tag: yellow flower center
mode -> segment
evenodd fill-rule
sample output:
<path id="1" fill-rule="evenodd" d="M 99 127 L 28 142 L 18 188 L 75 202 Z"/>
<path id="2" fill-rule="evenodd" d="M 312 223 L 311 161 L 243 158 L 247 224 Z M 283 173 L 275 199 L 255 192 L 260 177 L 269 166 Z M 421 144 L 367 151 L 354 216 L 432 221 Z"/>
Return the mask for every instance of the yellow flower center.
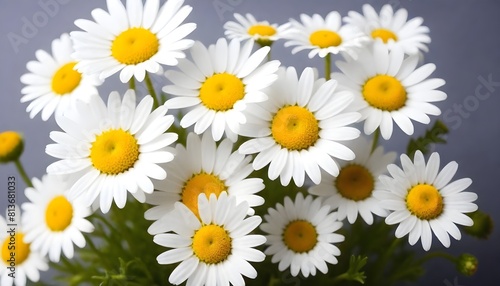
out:
<path id="1" fill-rule="evenodd" d="M 218 111 L 226 111 L 233 108 L 235 103 L 243 98 L 245 93 L 245 87 L 242 81 L 234 75 L 226 73 L 222 73 L 220 74 L 215 74 L 205 80 L 200 89 L 199 97 L 202 102 L 207 108 Z"/>
<path id="2" fill-rule="evenodd" d="M 52 78 L 51 86 L 54 93 L 61 96 L 72 92 L 80 83 L 82 76 L 79 72 L 74 69 L 76 62 L 69 62 L 58 69 L 55 73 Z"/>
<path id="3" fill-rule="evenodd" d="M 303 220 L 297 220 L 289 223 L 285 228 L 283 235 L 283 240 L 286 246 L 291 250 L 297 253 L 304 253 L 309 251 L 313 249 L 317 243 L 317 233 L 315 228 L 310 222 Z"/>
<path id="4" fill-rule="evenodd" d="M 12 261 L 16 265 L 22 264 L 28 257 L 30 253 L 30 244 L 24 243 L 24 233 L 17 232 L 14 236 L 8 235 L 5 239 L 2 246 L 2 259 L 4 264 L 5 262 L 8 266 Z"/>
<path id="5" fill-rule="evenodd" d="M 227 190 L 227 188 L 223 181 L 220 180 L 217 176 L 210 174 L 204 173 L 200 173 L 195 175 L 185 183 L 184 187 L 182 191 L 182 202 L 199 218 L 198 203 L 198 198 L 200 194 L 204 193 L 208 198 L 211 194 L 215 194 L 218 197 L 220 193 Z"/>
<path id="6" fill-rule="evenodd" d="M 256 40 L 257 43 L 262 46 L 269 46 L 274 42 L 268 38 L 276 34 L 276 30 L 273 26 L 259 24 L 251 26 L 248 30 L 248 34 L 255 36 L 255 35 L 259 36 Z"/>
<path id="7" fill-rule="evenodd" d="M 51 200 L 47 207 L 45 214 L 45 218 L 47 226 L 53 231 L 62 231 L 66 229 L 71 223 L 73 216 L 73 206 L 64 196 L 60 195 Z"/>
<path id="8" fill-rule="evenodd" d="M 438 217 L 443 211 L 443 199 L 440 193 L 434 186 L 426 184 L 419 184 L 412 187 L 409 191 L 406 198 L 406 204 L 409 211 L 414 215 L 420 219 L 425 220 L 431 220 Z"/>
<path id="9" fill-rule="evenodd" d="M 248 30 L 248 33 L 253 36 L 254 35 L 258 35 L 266 37 L 272 36 L 276 34 L 276 30 L 274 27 L 267 25 L 266 25 L 259 24 L 251 26 Z"/>
<path id="10" fill-rule="evenodd" d="M 126 65 L 135 65 L 147 61 L 158 52 L 160 43 L 156 35 L 151 32 L 150 30 L 142 28 L 130 28 L 117 36 L 112 43 L 111 50 L 112 56 L 119 62 Z"/>
<path id="11" fill-rule="evenodd" d="M 372 38 L 377 39 L 375 38 L 379 38 L 385 43 L 386 43 L 391 39 L 395 41 L 399 40 L 398 39 L 398 37 L 390 30 L 382 28 L 378 28 L 380 29 L 374 29 L 371 34 Z"/>
<path id="12" fill-rule="evenodd" d="M 217 264 L 226 260 L 231 253 L 232 247 L 232 241 L 227 231 L 221 226 L 211 224 L 209 225 L 205 225 L 195 232 L 192 242 L 192 246 L 194 253 L 198 258 L 201 261 L 207 264 Z"/>
<path id="13" fill-rule="evenodd" d="M 351 200 L 356 201 L 360 201 L 369 198 L 374 188 L 374 180 L 372 174 L 363 166 L 355 164 L 351 164 L 346 166 L 341 169 L 339 174 L 335 182 L 338 192 L 344 197 Z"/>
<path id="14" fill-rule="evenodd" d="M 382 110 L 391 111 L 397 110 L 405 105 L 407 98 L 407 94 L 405 89 L 400 82 L 400 81 L 393 77 L 388 75 L 377 75 L 369 79 L 368 79 L 363 87 L 362 93 L 365 100 L 372 106 Z"/>
<path id="15" fill-rule="evenodd" d="M 24 145 L 23 140 L 20 134 L 14 131 L 5 131 L 0 133 L 0 162 L 8 162 L 17 159 L 21 154 L 23 150 Z"/>
<path id="16" fill-rule="evenodd" d="M 103 173 L 111 175 L 115 175 L 126 171 L 133 166 L 139 157 L 139 146 L 135 137 L 128 132 L 121 129 L 113 129 L 104 132 L 97 136 L 90 149 L 90 158 L 94 167 Z"/>
<path id="17" fill-rule="evenodd" d="M 327 30 L 319 30 L 312 33 L 309 38 L 310 43 L 314 46 L 317 46 L 321 48 L 325 48 L 338 46 L 342 43 L 342 39 L 340 35 L 337 33 L 333 31 Z"/>
<path id="18" fill-rule="evenodd" d="M 299 150 L 306 149 L 315 144 L 319 137 L 319 131 L 320 131 L 318 122 L 314 115 L 306 108 L 298 106 L 287 106 L 280 109 L 274 117 L 271 124 L 272 135 L 275 141 L 285 148 L 292 150 Z"/>

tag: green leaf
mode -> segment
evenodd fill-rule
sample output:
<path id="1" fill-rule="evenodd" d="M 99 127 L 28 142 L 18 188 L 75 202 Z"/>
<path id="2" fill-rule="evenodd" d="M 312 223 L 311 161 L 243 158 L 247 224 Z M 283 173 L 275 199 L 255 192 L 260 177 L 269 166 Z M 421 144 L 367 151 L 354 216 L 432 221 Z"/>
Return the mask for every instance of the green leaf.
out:
<path id="1" fill-rule="evenodd" d="M 366 265 L 368 258 L 369 257 L 358 255 L 360 256 L 356 256 L 352 255 L 350 259 L 349 270 L 347 271 L 348 279 L 349 280 L 356 281 L 362 284 L 364 284 L 366 277 L 364 271 L 360 270 Z"/>
<path id="2" fill-rule="evenodd" d="M 443 144 L 447 142 L 444 137 L 449 131 L 446 125 L 441 121 L 437 120 L 431 128 L 427 130 L 424 136 L 419 137 L 415 139 L 412 138 L 408 144 L 406 153 L 411 159 L 417 150 L 420 150 L 424 155 L 428 153 L 430 148 L 430 145 L 439 143 Z"/>

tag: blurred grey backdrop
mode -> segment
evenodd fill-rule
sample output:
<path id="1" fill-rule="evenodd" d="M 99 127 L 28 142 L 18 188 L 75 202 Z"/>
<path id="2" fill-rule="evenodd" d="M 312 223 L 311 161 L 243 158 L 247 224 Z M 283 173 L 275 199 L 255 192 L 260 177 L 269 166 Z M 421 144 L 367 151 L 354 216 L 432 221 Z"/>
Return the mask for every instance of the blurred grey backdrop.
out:
<path id="1" fill-rule="evenodd" d="M 460 164 L 456 178 L 469 177 L 474 181 L 470 189 L 479 195 L 478 204 L 482 210 L 492 215 L 495 221 L 500 221 L 500 197 L 497 179 L 500 179 L 500 42 L 498 29 L 500 28 L 500 2 L 496 0 L 389 0 L 385 1 L 335 0 L 323 1 L 283 0 L 185 0 L 194 8 L 188 20 L 199 25 L 189 37 L 209 44 L 224 36 L 222 27 L 225 22 L 233 19 L 233 13 L 251 13 L 261 20 L 267 20 L 273 23 L 285 23 L 291 18 L 298 19 L 301 13 L 325 15 L 335 9 L 344 17 L 351 10 L 361 11 L 361 6 L 365 3 L 371 4 L 378 10 L 385 4 L 407 9 L 410 18 L 419 16 L 424 18 L 424 24 L 430 28 L 431 44 L 424 61 L 435 63 L 438 67 L 432 76 L 447 80 L 443 89 L 448 95 L 448 99 L 438 104 L 444 114 L 438 118 L 448 124 L 450 131 L 447 145 L 434 146 L 434 150 L 440 152 L 443 163 L 455 160 Z M 27 104 L 20 103 L 22 85 L 18 79 L 26 72 L 26 63 L 35 58 L 35 50 L 42 49 L 49 51 L 52 40 L 64 33 L 77 29 L 73 22 L 79 18 L 91 19 L 90 11 L 97 7 L 106 8 L 104 0 L 0 0 L 0 131 L 15 130 L 23 133 L 26 141 L 25 150 L 22 160 L 30 177 L 41 177 L 45 172 L 45 167 L 55 160 L 44 153 L 45 145 L 51 142 L 47 134 L 53 130 L 59 130 L 53 118 L 44 123 L 39 115 L 31 120 L 25 110 Z M 480 262 L 479 269 L 474 277 L 466 278 L 457 273 L 451 265 L 438 259 L 427 264 L 427 276 L 416 285 L 499 285 L 500 255 L 499 234 L 496 228 L 489 240 L 483 241 L 464 235 L 461 241 L 453 241 L 449 252 L 455 254 L 469 252 L 477 256 Z M 273 46 L 273 58 L 281 60 L 283 65 L 294 65 L 300 71 L 307 66 L 323 67 L 323 62 L 318 59 L 309 60 L 305 51 L 292 57 L 290 48 L 284 48 L 281 40 Z M 13 164 L 0 165 L 0 211 L 6 209 L 7 187 L 7 177 L 13 175 L 17 176 L 18 203 L 25 200 L 23 193 L 25 186 L 18 175 Z M 397 130 L 390 141 L 384 143 L 388 149 L 403 153 L 409 137 Z M 125 88 L 115 76 L 99 89 L 105 98 L 113 88 L 123 92 Z M 427 127 L 417 123 L 415 136 L 422 135 Z M 14 45 L 9 37 L 15 34 L 23 39 Z M 439 243 L 434 239 L 433 249 L 440 249 Z M 28 31 L 27 25 L 32 25 L 32 29 Z"/>

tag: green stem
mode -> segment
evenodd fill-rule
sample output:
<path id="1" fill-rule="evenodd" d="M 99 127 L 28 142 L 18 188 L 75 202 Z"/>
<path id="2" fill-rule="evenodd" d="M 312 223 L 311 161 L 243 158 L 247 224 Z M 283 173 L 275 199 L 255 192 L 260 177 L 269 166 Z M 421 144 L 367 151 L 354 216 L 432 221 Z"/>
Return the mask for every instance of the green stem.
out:
<path id="1" fill-rule="evenodd" d="M 329 52 L 325 57 L 325 78 L 327 81 L 331 79 L 331 55 Z"/>
<path id="2" fill-rule="evenodd" d="M 159 107 L 159 104 L 157 96 L 151 80 L 149 73 L 146 72 L 145 79 L 146 85 L 149 92 L 153 99 L 153 109 L 155 109 Z"/>
<path id="3" fill-rule="evenodd" d="M 391 281 L 386 284 L 388 285 L 393 285 L 398 282 L 399 282 L 409 275 L 411 275 L 414 273 L 415 269 L 413 268 L 407 268 L 405 270 L 390 274 L 390 276 L 383 279 L 386 281 Z"/>
<path id="4" fill-rule="evenodd" d="M 424 256 L 418 260 L 416 260 L 415 265 L 419 265 L 420 266 L 426 262 L 427 261 L 431 259 L 439 257 L 444 258 L 450 261 L 455 264 L 456 263 L 458 258 L 455 257 L 447 253 L 443 252 L 432 252 L 434 253 L 429 253 Z M 398 272 L 391 275 L 388 280 L 393 282 L 390 284 L 394 283 L 403 279 L 408 275 L 412 275 L 415 268 L 411 267 L 403 271 Z"/>
<path id="5" fill-rule="evenodd" d="M 14 162 L 19 173 L 21 177 L 28 187 L 33 187 L 33 185 L 26 172 L 20 160 L 21 159 L 16 159 Z"/>
<path id="6" fill-rule="evenodd" d="M 68 268 L 70 272 L 75 274 L 78 273 L 78 269 L 72 264 L 68 261 L 66 257 L 61 257 L 61 263 Z M 60 264 L 52 262 L 49 263 L 52 264 L 60 265 Z"/>
<path id="7" fill-rule="evenodd" d="M 94 218 L 100 221 L 105 225 L 107 226 L 110 231 L 115 233 L 116 234 L 120 235 L 120 233 L 107 219 L 103 217 L 98 214 L 94 214 L 90 216 L 92 217 L 90 218 Z"/>
<path id="8" fill-rule="evenodd" d="M 434 258 L 435 258 L 439 257 L 444 258 L 454 263 L 456 263 L 458 259 L 452 255 L 444 252 L 433 252 L 427 254 L 417 261 L 418 264 L 422 264 Z"/>
<path id="9" fill-rule="evenodd" d="M 381 129 L 377 128 L 374 134 L 371 150 L 371 152 L 372 154 L 378 145 L 378 143 L 380 135 L 380 130 Z"/>
<path id="10" fill-rule="evenodd" d="M 131 89 L 135 91 L 136 86 L 134 77 L 132 77 L 129 81 L 129 89 Z"/>
<path id="11" fill-rule="evenodd" d="M 131 264 L 135 263 L 143 272 L 146 276 L 147 279 L 151 281 L 154 281 L 152 274 L 149 270 L 149 268 L 144 263 L 144 262 L 138 259 L 131 261 L 128 263 Z"/>
<path id="12" fill-rule="evenodd" d="M 278 278 L 273 275 L 271 276 L 270 277 L 267 285 L 270 286 L 272 286 L 279 285 L 281 281 L 282 280 Z"/>
<path id="13" fill-rule="evenodd" d="M 335 277 L 334 277 L 331 284 L 333 285 L 338 283 L 344 280 L 349 280 L 349 276 L 348 273 L 344 273 L 339 275 Z"/>
<path id="14" fill-rule="evenodd" d="M 108 269 L 112 269 L 113 268 L 113 264 L 108 259 L 109 257 L 104 253 L 99 250 L 91 239 L 87 239 L 87 243 L 89 247 L 93 252 L 99 259 L 102 264 L 101 267 L 103 266 Z"/>
<path id="15" fill-rule="evenodd" d="M 392 242 L 390 246 L 385 250 L 383 255 L 379 258 L 376 266 L 375 277 L 374 281 L 379 282 L 384 279 L 383 278 L 383 274 L 384 276 L 386 266 L 400 242 L 401 242 L 401 239 L 397 238 L 392 241 Z"/>

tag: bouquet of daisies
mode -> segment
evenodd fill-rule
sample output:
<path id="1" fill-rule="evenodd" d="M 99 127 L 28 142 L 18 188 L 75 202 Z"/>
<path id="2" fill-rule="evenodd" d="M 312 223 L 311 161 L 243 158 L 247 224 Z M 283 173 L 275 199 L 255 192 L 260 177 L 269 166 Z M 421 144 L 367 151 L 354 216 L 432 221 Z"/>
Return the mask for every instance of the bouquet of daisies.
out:
<path id="1" fill-rule="evenodd" d="M 361 12 L 352 11 L 343 17 L 335 10 L 323 16 L 305 14 L 282 25 L 257 20 L 253 15 L 234 14 L 234 20 L 224 24 L 225 35 L 207 46 L 188 37 L 197 24 L 185 22 L 193 8 L 178 0 L 169 0 L 161 5 L 159 0 L 108 0 L 106 9 L 95 8 L 90 19 L 75 20 L 78 29 L 53 40 L 51 53 L 39 49 L 21 79 L 25 86 L 21 91 L 31 119 L 39 114 L 44 122 L 53 116 L 60 129 L 49 133 L 53 143 L 46 146 L 46 153 L 55 158 L 42 178 L 29 178 L 22 166 L 23 139 L 18 132 L 7 131 L 0 133 L 0 161 L 15 163 L 27 185 L 18 223 L 10 235 L 8 219 L 0 219 L 2 250 L 1 285 L 23 285 L 40 280 L 40 271 L 55 270 L 54 278 L 68 285 L 216 285 L 281 285 L 303 281 L 309 285 L 392 285 L 400 281 L 416 281 L 423 273 L 426 260 L 442 256 L 456 265 L 459 273 L 472 276 L 478 264 L 474 256 L 467 254 L 456 257 L 441 251 L 432 251 L 433 235 L 446 248 L 464 232 L 484 238 L 492 226 L 487 215 L 478 211 L 476 194 L 465 190 L 473 183 L 470 178 L 454 178 L 459 164 L 441 161 L 438 153 L 429 154 L 430 144 L 443 143 L 447 128 L 443 123 L 435 120 L 424 137 L 410 138 L 406 154 L 385 151 L 382 140 L 390 140 L 396 127 L 412 137 L 415 123 L 430 124 L 441 110 L 433 103 L 446 100 L 442 79 L 431 77 L 436 65 L 423 62 L 431 40 L 421 18 L 408 18 L 407 10 L 384 5 L 379 12 L 366 3 Z M 309 58 L 321 57 L 325 67 L 308 67 L 300 71 L 271 58 L 271 46 L 282 40 L 293 54 L 307 50 Z M 99 94 L 99 86 L 109 78 L 118 76 L 124 87 L 107 95 Z M 410 247 L 420 242 L 422 247 Z"/>

